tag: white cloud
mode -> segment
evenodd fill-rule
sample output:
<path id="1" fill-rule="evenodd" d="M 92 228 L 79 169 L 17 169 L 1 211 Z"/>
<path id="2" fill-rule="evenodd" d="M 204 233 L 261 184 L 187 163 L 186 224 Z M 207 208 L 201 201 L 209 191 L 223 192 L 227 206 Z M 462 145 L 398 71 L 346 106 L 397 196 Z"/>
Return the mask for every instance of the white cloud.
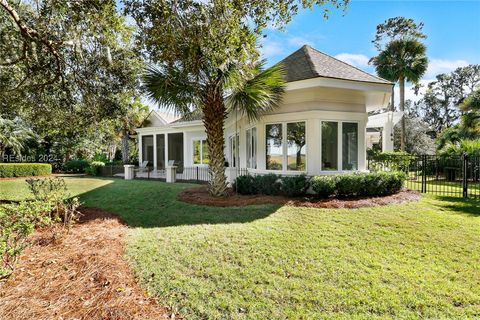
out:
<path id="1" fill-rule="evenodd" d="M 277 56 L 285 55 L 285 47 L 280 44 L 279 42 L 273 41 L 269 41 L 264 43 L 263 43 L 260 49 L 260 51 L 263 57 L 269 59 L 274 58 Z"/>
<path id="2" fill-rule="evenodd" d="M 367 68 L 369 67 L 368 63 L 369 59 L 370 58 L 363 54 L 361 54 L 342 53 L 335 55 L 335 59 L 336 58 L 354 66 L 361 68 Z"/>
<path id="3" fill-rule="evenodd" d="M 296 47 L 300 47 L 304 45 L 308 45 L 313 46 L 313 42 L 307 38 L 295 36 L 293 37 L 288 38 L 288 44 L 291 46 Z"/>
<path id="4" fill-rule="evenodd" d="M 463 60 L 458 60 L 436 59 L 430 59 L 429 62 L 428 68 L 425 75 L 425 78 L 435 78 L 436 75 L 443 73 L 448 73 L 453 71 L 459 67 L 463 67 L 468 65 L 469 63 L 467 61 Z"/>

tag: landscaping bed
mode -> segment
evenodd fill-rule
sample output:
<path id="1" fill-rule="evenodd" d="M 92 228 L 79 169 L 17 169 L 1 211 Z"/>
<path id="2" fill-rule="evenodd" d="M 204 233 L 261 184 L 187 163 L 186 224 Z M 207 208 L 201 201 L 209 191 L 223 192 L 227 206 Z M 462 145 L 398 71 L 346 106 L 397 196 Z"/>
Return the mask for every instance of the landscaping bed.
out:
<path id="1" fill-rule="evenodd" d="M 313 195 L 301 197 L 291 198 L 280 195 L 247 195 L 235 194 L 234 190 L 229 190 L 230 196 L 223 198 L 214 197 L 209 194 L 206 186 L 190 188 L 178 193 L 177 199 L 187 203 L 213 206 L 224 207 L 269 204 L 275 204 L 288 205 L 300 207 L 325 208 L 351 208 L 370 207 L 384 205 L 405 203 L 419 200 L 421 196 L 420 192 L 409 190 L 405 190 L 395 194 L 381 197 L 355 197 L 342 199 L 334 198 L 323 199 Z"/>
<path id="2" fill-rule="evenodd" d="M 127 228 L 118 218 L 98 209 L 82 208 L 82 220 L 72 228 L 69 233 L 59 240 L 53 242 L 50 231 L 38 231 L 32 238 L 33 245 L 26 249 L 22 255 L 15 271 L 7 281 L 0 283 L 0 314 L 2 319 L 51 319 L 55 318 L 82 319 L 160 319 L 172 317 L 168 309 L 159 305 L 136 284 L 134 277 L 123 257 L 123 241 Z"/>

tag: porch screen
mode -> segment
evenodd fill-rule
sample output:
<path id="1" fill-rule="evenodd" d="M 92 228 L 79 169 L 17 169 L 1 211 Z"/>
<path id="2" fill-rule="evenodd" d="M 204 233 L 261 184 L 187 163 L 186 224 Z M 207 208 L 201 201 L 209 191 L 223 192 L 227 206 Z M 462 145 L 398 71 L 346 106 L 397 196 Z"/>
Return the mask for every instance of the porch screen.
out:
<path id="1" fill-rule="evenodd" d="M 178 166 L 177 172 L 178 171 L 179 172 L 183 171 L 184 159 L 184 148 L 183 133 L 172 133 L 168 134 L 168 160 L 171 161 L 173 160 L 175 165 Z"/>
<path id="2" fill-rule="evenodd" d="M 278 124 L 272 124 L 266 125 L 266 170 L 283 170 L 283 132 L 281 123 Z"/>
<path id="3" fill-rule="evenodd" d="M 358 123 L 342 123 L 342 170 L 358 170 Z"/>
<path id="4" fill-rule="evenodd" d="M 156 139 L 156 143 L 157 143 L 156 147 L 157 157 L 157 168 L 161 169 L 165 168 L 165 135 L 163 134 L 157 134 Z"/>
<path id="5" fill-rule="evenodd" d="M 154 157 L 154 152 L 153 135 L 144 135 L 146 136 L 142 136 L 142 161 L 148 161 L 148 166 L 152 166 L 154 165 L 153 161 Z"/>
<path id="6" fill-rule="evenodd" d="M 338 170 L 338 122 L 322 122 L 322 136 L 321 141 L 322 163 L 321 170 Z"/>

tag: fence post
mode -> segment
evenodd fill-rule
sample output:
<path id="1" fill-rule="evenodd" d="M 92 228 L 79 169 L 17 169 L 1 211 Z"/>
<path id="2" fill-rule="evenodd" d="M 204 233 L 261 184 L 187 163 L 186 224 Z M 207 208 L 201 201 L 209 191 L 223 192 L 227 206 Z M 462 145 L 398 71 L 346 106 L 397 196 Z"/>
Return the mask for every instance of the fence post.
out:
<path id="1" fill-rule="evenodd" d="M 462 182 L 463 188 L 463 197 L 466 198 L 468 197 L 468 154 L 464 153 L 462 156 L 462 160 L 463 176 Z"/>
<path id="2" fill-rule="evenodd" d="M 422 155 L 422 182 L 421 191 L 422 193 L 426 193 L 427 191 L 427 186 L 426 171 L 427 159 L 427 155 Z"/>
<path id="3" fill-rule="evenodd" d="M 196 182 L 199 183 L 199 166 L 196 166 Z"/>

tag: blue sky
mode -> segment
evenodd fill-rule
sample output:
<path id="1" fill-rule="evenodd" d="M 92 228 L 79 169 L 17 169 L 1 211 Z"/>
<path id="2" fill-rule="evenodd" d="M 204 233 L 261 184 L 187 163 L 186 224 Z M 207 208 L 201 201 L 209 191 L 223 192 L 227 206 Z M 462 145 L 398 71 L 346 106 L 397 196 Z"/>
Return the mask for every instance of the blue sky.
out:
<path id="1" fill-rule="evenodd" d="M 321 51 L 341 59 L 373 74 L 375 70 L 367 64 L 370 57 L 376 55 L 376 50 L 371 42 L 374 36 L 378 24 L 391 17 L 400 16 L 411 18 L 418 22 L 422 21 L 425 25 L 424 32 L 429 37 L 424 41 L 427 46 L 427 54 L 430 60 L 429 68 L 424 77 L 423 83 L 430 81 L 436 74 L 451 71 L 458 67 L 473 63 L 480 64 L 480 0 L 466 1 L 368 1 L 352 0 L 349 5 L 347 11 L 332 10 L 329 20 L 323 19 L 320 7 L 312 10 L 302 10 L 286 27 L 284 31 L 269 29 L 265 30 L 266 38 L 262 39 L 262 52 L 269 65 L 277 62 L 303 45 L 308 44 Z M 413 92 L 409 91 L 406 98 L 415 99 Z"/>

